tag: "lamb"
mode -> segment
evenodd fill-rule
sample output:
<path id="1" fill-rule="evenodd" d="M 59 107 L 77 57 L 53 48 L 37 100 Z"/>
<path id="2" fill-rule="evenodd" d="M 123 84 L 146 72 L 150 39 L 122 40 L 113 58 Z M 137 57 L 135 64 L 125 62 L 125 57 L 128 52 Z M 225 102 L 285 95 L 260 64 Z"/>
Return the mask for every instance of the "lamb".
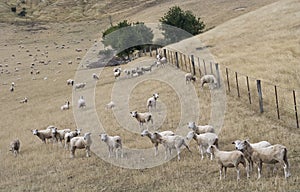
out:
<path id="1" fill-rule="evenodd" d="M 84 136 L 80 136 L 74 137 L 70 140 L 71 152 L 71 158 L 74 158 L 75 154 L 75 150 L 78 149 L 85 149 L 86 151 L 86 157 L 90 157 L 90 147 L 92 143 L 91 136 L 90 138 L 91 133 L 87 132 L 89 133 L 85 133 Z"/>
<path id="2" fill-rule="evenodd" d="M 151 72 L 152 70 L 152 66 L 143 66 L 142 68 L 141 66 L 141 70 L 144 72 L 148 72 L 147 71 Z"/>
<path id="3" fill-rule="evenodd" d="M 247 174 L 247 178 L 249 178 L 249 173 L 247 168 L 246 167 L 246 163 L 243 152 L 237 151 L 221 151 L 214 145 L 210 145 L 208 149 L 207 148 L 207 152 L 213 154 L 216 158 L 218 161 L 219 166 L 220 180 L 222 179 L 222 175 L 223 169 L 224 167 L 224 180 L 226 177 L 227 168 L 231 168 L 235 167 L 237 172 L 237 180 L 240 180 L 240 173 L 239 164 L 242 164 L 246 170 Z"/>
<path id="4" fill-rule="evenodd" d="M 19 139 L 17 139 L 13 140 L 10 144 L 10 151 L 14 154 L 15 158 L 19 153 L 20 147 L 20 143 Z"/>
<path id="5" fill-rule="evenodd" d="M 114 76 L 116 80 L 119 76 L 120 76 L 122 71 L 120 67 L 116 68 L 114 68 L 113 72 L 114 70 Z"/>
<path id="6" fill-rule="evenodd" d="M 115 107 L 115 103 L 112 101 L 111 101 L 107 104 L 106 105 L 105 109 L 108 110 L 109 109 L 113 109 Z"/>
<path id="7" fill-rule="evenodd" d="M 188 141 L 189 140 L 193 138 L 197 143 L 199 148 L 199 153 L 201 154 L 201 158 L 203 161 L 204 157 L 204 153 L 208 152 L 207 151 L 206 149 L 211 145 L 216 145 L 214 146 L 218 147 L 218 136 L 214 133 L 207 133 L 199 134 L 199 135 L 194 132 L 195 131 L 189 131 L 186 137 Z M 211 152 L 210 154 L 210 158 L 212 161 L 213 157 L 213 155 Z"/>
<path id="8" fill-rule="evenodd" d="M 97 74 L 93 73 L 92 75 L 93 79 L 98 80 L 99 80 L 99 76 Z"/>
<path id="9" fill-rule="evenodd" d="M 209 84 L 210 89 L 212 89 L 216 87 L 217 87 L 217 81 L 215 77 L 213 76 L 215 75 L 204 75 L 200 80 L 201 84 L 201 88 L 203 88 L 204 84 Z"/>
<path id="10" fill-rule="evenodd" d="M 144 130 L 141 134 L 142 137 L 146 136 L 149 137 L 149 138 L 154 145 L 155 149 L 155 156 L 159 155 L 158 154 L 158 145 L 161 144 L 161 140 L 156 137 L 157 135 L 152 133 L 147 130 Z M 173 136 L 175 135 L 174 132 L 170 131 L 162 131 L 164 132 L 160 132 L 158 133 L 162 136 Z"/>
<path id="11" fill-rule="evenodd" d="M 55 127 L 51 127 L 52 137 L 53 138 L 57 141 L 63 142 L 61 141 L 65 139 L 65 134 L 71 131 L 72 130 L 68 129 L 59 130 Z"/>
<path id="12" fill-rule="evenodd" d="M 154 93 L 152 97 L 150 97 L 147 101 L 147 107 L 150 112 L 150 108 L 155 108 L 156 110 L 156 101 L 159 97 L 159 93 Z"/>
<path id="13" fill-rule="evenodd" d="M 52 137 L 52 132 L 50 128 L 45 129 L 47 130 L 39 130 L 37 129 L 31 130 L 33 134 L 34 135 L 35 135 L 41 139 L 43 143 L 46 143 L 46 139 L 51 139 Z"/>
<path id="14" fill-rule="evenodd" d="M 70 141 L 73 137 L 79 136 L 81 133 L 81 129 L 75 129 L 75 131 L 66 132 L 64 136 L 65 144 L 65 149 L 69 149 L 69 145 Z"/>
<path id="15" fill-rule="evenodd" d="M 68 79 L 67 81 L 67 85 L 72 85 L 73 87 L 74 83 L 74 80 L 72 79 Z"/>
<path id="16" fill-rule="evenodd" d="M 61 106 L 61 110 L 68 110 L 70 106 L 70 102 L 68 101 L 66 101 L 64 105 Z"/>
<path id="17" fill-rule="evenodd" d="M 83 96 L 80 96 L 79 100 L 78 101 L 78 108 L 82 108 L 86 107 L 86 103 L 84 99 L 83 100 Z"/>
<path id="18" fill-rule="evenodd" d="M 202 125 L 196 125 L 195 122 L 189 122 L 188 124 L 188 128 L 192 129 L 195 133 L 200 134 L 211 132 L 209 133 L 215 133 L 213 126 L 209 125 L 205 125 L 201 126 Z"/>
<path id="19" fill-rule="evenodd" d="M 249 140 L 247 140 L 251 146 L 251 147 L 256 149 L 257 148 L 262 148 L 267 147 L 272 145 L 269 142 L 265 141 L 261 141 L 257 143 L 250 143 Z M 245 153 L 245 157 L 248 162 L 249 173 L 250 172 L 252 172 L 253 166 L 253 162 L 250 155 L 247 153 Z M 237 141 L 233 141 L 232 144 L 235 144 L 235 148 L 238 150 L 241 150 L 240 146 L 242 142 L 241 140 L 235 140 Z"/>
<path id="20" fill-rule="evenodd" d="M 156 132 L 154 134 L 157 139 L 158 140 L 164 145 L 165 149 L 165 160 L 167 160 L 168 156 L 168 150 L 170 155 L 171 155 L 171 151 L 172 149 L 176 149 L 177 153 L 177 157 L 179 161 L 180 159 L 180 149 L 183 145 L 184 146 L 191 152 L 191 151 L 185 141 L 183 137 L 179 135 L 167 136 L 162 136 L 160 133 Z"/>
<path id="21" fill-rule="evenodd" d="M 131 114 L 131 116 L 137 119 L 138 123 L 139 121 L 140 128 L 142 127 L 144 123 L 148 123 L 150 120 L 153 125 L 153 121 L 152 114 L 150 112 L 142 113 L 138 113 L 137 111 L 133 111 L 129 113 Z M 148 125 L 147 128 L 148 130 Z"/>
<path id="22" fill-rule="evenodd" d="M 196 76 L 195 76 L 190 73 L 186 73 L 185 76 L 186 84 L 189 84 L 187 83 L 192 81 L 195 82 L 196 80 Z"/>
<path id="23" fill-rule="evenodd" d="M 122 152 L 121 153 L 121 158 L 123 158 L 122 143 L 121 137 L 119 136 L 110 136 L 104 133 L 103 133 L 99 135 L 101 138 L 101 140 L 107 144 L 109 153 L 108 157 L 110 158 L 111 157 L 114 150 L 115 150 L 116 154 L 116 160 L 118 157 L 118 151 Z"/>
<path id="24" fill-rule="evenodd" d="M 28 101 L 27 97 L 26 97 L 19 102 L 21 103 L 27 103 Z"/>
<path id="25" fill-rule="evenodd" d="M 270 164 L 275 164 L 279 162 L 283 167 L 284 171 L 285 179 L 286 179 L 291 176 L 290 170 L 289 169 L 289 165 L 287 155 L 287 148 L 284 146 L 279 144 L 268 146 L 270 147 L 258 148 L 253 148 L 247 140 L 241 142 L 240 146 L 239 146 L 241 151 L 251 157 L 252 161 L 257 165 L 258 169 L 258 179 L 260 179 L 261 178 L 262 166 L 263 163 Z"/>
<path id="26" fill-rule="evenodd" d="M 85 87 L 86 83 L 85 82 L 83 83 L 79 83 L 75 84 L 75 90 L 80 89 Z"/>

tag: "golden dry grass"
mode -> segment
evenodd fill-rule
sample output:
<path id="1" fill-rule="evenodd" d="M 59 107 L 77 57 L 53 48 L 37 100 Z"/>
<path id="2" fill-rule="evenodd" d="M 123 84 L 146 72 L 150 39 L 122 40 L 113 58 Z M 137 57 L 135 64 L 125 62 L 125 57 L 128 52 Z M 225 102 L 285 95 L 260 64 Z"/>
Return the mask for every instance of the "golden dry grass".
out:
<path id="1" fill-rule="evenodd" d="M 194 140 L 190 144 L 193 154 L 183 150 L 180 163 L 174 159 L 160 166 L 149 169 L 134 170 L 116 167 L 102 160 L 92 153 L 92 158 L 85 158 L 84 151 L 76 151 L 76 159 L 70 159 L 69 154 L 56 144 L 43 144 L 29 130 L 36 128 L 41 129 L 51 124 L 55 125 L 61 128 L 75 128 L 74 116 L 72 110 L 61 112 L 60 107 L 67 98 L 71 100 L 72 94 L 71 88 L 66 86 L 66 79 L 74 77 L 78 62 L 75 57 L 83 57 L 86 52 L 76 53 L 75 48 L 88 49 L 108 23 L 103 21 L 90 21 L 90 22 L 54 24 L 44 25 L 48 30 L 38 30 L 35 34 L 27 30 L 29 26 L 17 26 L 1 24 L 0 36 L 1 40 L 0 55 L 2 64 L 9 64 L 7 68 L 12 74 L 0 74 L 1 127 L 0 136 L 0 191 L 184 191 L 299 191 L 299 131 L 295 129 L 287 128 L 279 122 L 250 110 L 246 104 L 229 95 L 227 96 L 224 126 L 219 134 L 221 150 L 233 150 L 232 141 L 239 138 L 250 138 L 252 142 L 267 140 L 271 142 L 284 144 L 289 150 L 288 155 L 291 166 L 292 177 L 287 181 L 283 178 L 283 172 L 280 167 L 275 175 L 268 173 L 267 169 L 263 169 L 263 178 L 257 182 L 254 172 L 250 180 L 245 179 L 245 171 L 242 169 L 242 180 L 237 184 L 236 179 L 236 172 L 232 169 L 228 169 L 228 179 L 220 181 L 218 175 L 217 162 L 206 159 L 201 161 Z M 255 35 L 245 33 L 235 36 L 231 27 L 236 21 L 238 25 L 240 20 L 232 20 L 199 37 L 208 45 L 213 45 L 212 50 L 218 62 L 223 63 L 239 71 L 246 70 L 245 65 L 249 66 L 257 63 L 252 60 L 254 54 L 263 63 L 269 63 L 270 55 L 275 58 L 272 63 L 277 68 L 281 62 L 275 53 L 290 49 L 285 44 L 291 44 L 293 54 L 292 63 L 299 57 L 296 46 L 292 39 L 296 37 L 294 32 L 287 34 L 283 24 L 296 26 L 295 21 L 290 16 L 298 6 L 290 1 L 281 1 L 249 15 L 249 19 L 242 15 L 241 20 L 258 25 L 264 22 L 259 22 L 257 18 L 265 18 L 265 29 L 272 34 L 277 45 L 273 51 L 258 48 L 262 46 L 253 47 L 250 55 L 243 53 L 244 45 L 248 45 L 250 50 L 254 38 L 261 37 L 259 44 L 265 41 L 267 45 L 273 43 L 263 31 L 255 30 L 249 26 L 242 29 Z M 150 141 L 146 138 L 141 138 L 138 134 L 125 131 L 114 118 L 112 111 L 104 111 L 104 105 L 110 101 L 110 92 L 113 86 L 114 80 L 111 74 L 112 68 L 105 68 L 100 79 L 97 84 L 96 95 L 97 114 L 110 134 L 120 134 L 124 139 L 124 144 L 128 147 L 152 147 Z M 159 101 L 167 105 L 168 114 L 163 129 L 171 129 L 178 124 L 179 114 L 178 104 L 179 99 L 173 89 L 166 84 L 155 81 L 144 81 L 133 90 L 129 108 L 143 110 L 146 98 L 154 91 L 158 91 L 162 96 Z M 33 81 L 30 72 L 30 68 L 33 58 L 28 56 L 31 52 L 39 60 L 51 60 L 51 64 L 45 65 L 36 63 L 36 68 L 42 72 Z M 207 89 L 201 91 L 197 88 L 200 99 L 200 111 L 210 111 L 210 93 Z M 16 159 L 8 150 L 8 143 L 17 136 L 21 141 L 21 154 Z M 232 12 L 226 13 L 216 12 L 215 20 L 207 24 L 213 26 L 235 16 Z M 284 74 L 280 70 L 273 73 L 278 75 L 278 83 L 284 83 L 286 78 L 295 71 L 287 67 Z M 255 65 L 251 70 L 243 71 L 251 76 L 267 77 L 271 73 L 262 73 L 268 71 L 255 70 Z M 204 123 L 208 122 L 210 117 L 209 113 L 204 113 L 198 120 Z M 243 42 L 237 41 L 237 49 L 228 49 L 230 44 L 237 37 Z M 273 25 L 273 16 L 280 13 L 280 25 Z M 261 6 L 262 2 L 256 0 L 257 4 L 249 5 L 249 12 Z M 16 82 L 16 90 L 12 93 L 8 92 L 11 81 Z M 54 42 L 60 45 L 64 44 L 70 47 L 63 49 L 56 49 Z M 25 105 L 18 102 L 24 97 L 28 97 L 29 102 Z M 245 58 L 244 66 L 238 65 L 240 61 L 233 58 Z M 280 34 L 287 38 L 288 43 L 280 41 Z M 151 8 L 145 12 L 141 11 L 141 17 L 135 16 L 141 20 Z M 277 12 L 273 15 L 275 8 L 280 9 L 285 8 L 285 12 Z M 40 54 L 45 51 L 49 51 L 48 59 Z M 153 11 L 161 10 L 159 5 L 154 5 Z M 216 7 L 221 6 L 220 2 L 214 1 Z M 73 65 L 67 65 L 68 60 L 73 60 Z M 242 6 L 233 2 L 232 7 Z M 15 67 L 19 68 L 20 72 L 14 72 Z M 62 62 L 61 66 L 57 65 L 58 60 Z M 195 5 L 194 1 L 189 1 L 191 5 Z M 24 48 L 19 47 L 20 40 Z M 207 13 L 203 18 L 210 18 Z M 225 10 L 227 5 L 219 8 Z M 266 53 L 268 57 L 263 56 L 262 52 Z M 222 34 L 217 39 L 218 32 Z M 23 63 L 17 66 L 18 61 Z M 263 1 L 267 4 L 271 1 Z M 235 33 L 241 33 L 241 29 Z M 35 47 L 41 50 L 39 53 Z M 100 139 L 93 142 L 101 142 Z M 165 6 L 171 5 L 166 2 Z M 47 80 L 42 79 L 47 76 Z"/>

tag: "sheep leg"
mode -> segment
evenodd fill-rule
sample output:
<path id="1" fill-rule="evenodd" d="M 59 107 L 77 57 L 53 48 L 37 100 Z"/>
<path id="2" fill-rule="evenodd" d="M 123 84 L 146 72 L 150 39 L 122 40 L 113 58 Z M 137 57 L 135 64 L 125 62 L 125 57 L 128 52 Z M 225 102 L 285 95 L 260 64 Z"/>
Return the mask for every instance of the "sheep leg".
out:
<path id="1" fill-rule="evenodd" d="M 158 154 L 158 144 L 155 144 L 155 156 L 159 155 Z"/>
<path id="2" fill-rule="evenodd" d="M 167 157 L 168 149 L 169 148 L 165 147 L 165 160 L 167 160 Z"/>
<path id="3" fill-rule="evenodd" d="M 228 167 L 224 167 L 224 180 L 226 178 L 227 168 Z"/>
<path id="4" fill-rule="evenodd" d="M 180 148 L 175 148 L 177 149 L 177 153 L 178 161 L 180 161 Z"/>
<path id="5" fill-rule="evenodd" d="M 71 152 L 70 157 L 73 158 L 74 158 L 75 153 L 75 149 L 77 149 L 73 146 L 72 148 L 71 146 Z"/>
<path id="6" fill-rule="evenodd" d="M 222 176 L 223 166 L 221 165 L 220 164 L 219 169 L 220 180 L 222 180 Z"/>
<path id="7" fill-rule="evenodd" d="M 86 157 L 90 157 L 90 148 L 88 147 L 86 147 Z"/>
<path id="8" fill-rule="evenodd" d="M 200 144 L 199 147 L 199 151 L 201 155 L 201 160 L 205 159 L 204 158 L 204 153 L 203 148 Z"/>
<path id="9" fill-rule="evenodd" d="M 256 179 L 260 179 L 261 178 L 262 166 L 262 162 L 261 161 L 257 163 L 258 171 L 258 178 Z"/>

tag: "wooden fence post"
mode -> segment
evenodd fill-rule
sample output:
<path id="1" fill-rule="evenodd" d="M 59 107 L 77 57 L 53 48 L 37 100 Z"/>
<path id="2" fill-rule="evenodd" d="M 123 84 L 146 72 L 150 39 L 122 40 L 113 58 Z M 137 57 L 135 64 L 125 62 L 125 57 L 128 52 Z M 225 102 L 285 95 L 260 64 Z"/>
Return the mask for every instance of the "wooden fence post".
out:
<path id="1" fill-rule="evenodd" d="M 179 63 L 178 56 L 178 52 L 175 52 L 176 64 L 177 68 L 179 68 Z"/>
<path id="2" fill-rule="evenodd" d="M 276 85 L 274 86 L 275 92 L 276 105 L 277 111 L 277 116 L 279 120 L 280 118 L 279 105 L 278 100 L 277 87 Z"/>
<path id="3" fill-rule="evenodd" d="M 206 75 L 207 74 L 205 61 L 203 58 L 204 70 L 204 74 Z"/>
<path id="4" fill-rule="evenodd" d="M 257 86 L 259 101 L 260 113 L 263 113 L 264 112 L 263 107 L 263 99 L 261 85 L 261 80 L 257 80 Z"/>
<path id="5" fill-rule="evenodd" d="M 226 66 L 226 74 L 227 82 L 228 90 L 230 93 L 230 85 L 228 72 L 228 68 Z"/>
<path id="6" fill-rule="evenodd" d="M 201 79 L 202 74 L 201 71 L 200 58 L 198 56 L 198 64 L 199 76 Z"/>
<path id="7" fill-rule="evenodd" d="M 158 54 L 158 48 L 156 48 L 155 52 L 156 50 L 156 57 Z"/>
<path id="8" fill-rule="evenodd" d="M 247 89 L 248 91 L 249 103 L 252 104 L 251 99 L 251 95 L 250 90 L 249 79 L 247 75 L 246 77 Z"/>
<path id="9" fill-rule="evenodd" d="M 297 106 L 296 99 L 295 90 L 293 90 L 294 106 L 295 108 L 295 114 L 296 120 L 297 128 L 299 128 L 298 116 L 297 111 Z"/>
<path id="10" fill-rule="evenodd" d="M 194 59 L 194 55 L 191 55 L 191 62 L 193 71 L 193 75 L 196 75 L 195 64 Z"/>
<path id="11" fill-rule="evenodd" d="M 239 85 L 238 80 L 238 76 L 237 72 L 235 72 L 235 76 L 236 80 L 237 92 L 239 98 L 240 96 Z"/>
<path id="12" fill-rule="evenodd" d="M 152 57 L 152 47 L 150 45 L 149 48 L 150 57 Z"/>
<path id="13" fill-rule="evenodd" d="M 186 71 L 187 71 L 186 56 L 184 53 L 184 60 Z"/>
<path id="14" fill-rule="evenodd" d="M 211 74 L 213 74 L 213 71 L 212 62 L 210 62 L 210 66 Z"/>
<path id="15" fill-rule="evenodd" d="M 168 60 L 167 55 L 166 51 L 167 53 L 167 50 L 165 49 L 163 49 L 163 53 L 165 58 Z"/>
<path id="16" fill-rule="evenodd" d="M 220 88 L 221 86 L 220 78 L 219 65 L 218 63 L 215 63 L 216 70 L 217 82 L 218 83 L 217 87 Z"/>

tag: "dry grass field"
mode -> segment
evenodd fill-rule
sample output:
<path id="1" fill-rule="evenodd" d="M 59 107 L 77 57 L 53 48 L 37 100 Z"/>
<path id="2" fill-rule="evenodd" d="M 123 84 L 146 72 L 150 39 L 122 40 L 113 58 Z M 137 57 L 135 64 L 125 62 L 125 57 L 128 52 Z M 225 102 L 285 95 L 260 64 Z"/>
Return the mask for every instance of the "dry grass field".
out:
<path id="1" fill-rule="evenodd" d="M 209 28 L 214 28 L 198 36 L 210 49 L 216 61 L 233 69 L 258 78 L 289 88 L 299 89 L 298 63 L 300 55 L 299 48 L 299 0 L 264 1 L 222 1 L 218 0 L 204 1 L 175 1 L 96 1 L 92 1 L 86 5 L 78 4 L 60 15 L 60 4 L 69 5 L 70 1 L 59 1 L 35 10 L 36 20 L 52 22 L 41 22 L 33 26 L 22 22 L 11 24 L 14 20 L 13 15 L 7 12 L 10 4 L 0 3 L 2 19 L 11 23 L 0 23 L 0 72 L 0 101 L 1 105 L 0 138 L 0 191 L 300 191 L 300 162 L 299 131 L 251 110 L 246 104 L 231 95 L 227 95 L 224 124 L 218 132 L 221 150 L 233 150 L 232 140 L 249 138 L 253 142 L 264 140 L 274 143 L 281 143 L 287 147 L 292 176 L 288 180 L 284 179 L 282 168 L 278 166 L 277 172 L 273 174 L 264 166 L 262 179 L 256 180 L 256 170 L 250 179 L 246 179 L 245 170 L 241 169 L 241 181 L 237 182 L 235 169 L 229 169 L 226 180 L 219 180 L 219 174 L 216 160 L 211 161 L 206 158 L 202 162 L 194 140 L 189 143 L 192 153 L 182 149 L 180 162 L 175 158 L 159 166 L 145 169 L 129 169 L 115 166 L 103 160 L 93 153 L 90 158 L 86 158 L 83 150 L 78 150 L 74 159 L 70 159 L 70 154 L 57 143 L 44 144 L 29 130 L 46 128 L 49 124 L 64 128 L 76 129 L 76 123 L 72 108 L 77 107 L 75 102 L 69 111 L 61 111 L 60 107 L 67 100 L 72 101 L 72 88 L 66 85 L 66 80 L 75 76 L 80 61 L 77 57 L 84 58 L 86 52 L 101 35 L 102 31 L 109 25 L 108 15 L 112 15 L 114 22 L 127 18 L 134 21 L 156 22 L 171 5 L 176 4 L 191 10 L 203 18 Z M 111 100 L 111 93 L 115 85 L 128 81 L 125 77 L 115 82 L 111 66 L 103 69 L 95 90 L 95 102 L 97 115 L 107 133 L 122 135 L 125 148 L 150 149 L 150 157 L 154 158 L 154 150 L 148 138 L 143 138 L 137 133 L 125 130 L 115 117 L 114 110 L 104 110 L 104 105 Z M 176 130 L 182 111 L 180 107 L 181 101 L 176 90 L 167 83 L 155 80 L 160 74 L 158 69 L 152 72 L 154 78 L 139 82 L 132 91 L 129 103 L 129 109 L 145 110 L 146 99 L 154 92 L 159 92 L 161 96 L 158 101 L 158 112 L 163 109 L 167 113 L 160 130 Z M 200 91 L 198 83 L 194 85 L 199 99 L 200 115 L 197 120 L 202 124 L 209 123 L 212 105 L 210 96 L 215 93 L 205 89 Z M 21 151 L 19 157 L 14 157 L 8 149 L 10 141 L 18 137 L 21 142 Z M 137 59 L 123 68 L 129 68 L 137 64 L 141 64 L 154 58 L 145 57 Z M 93 144 L 101 143 L 98 132 L 93 132 Z M 31 74 L 31 63 L 35 63 L 34 71 L 39 70 L 40 74 Z M 11 82 L 15 82 L 15 92 L 9 92 Z M 157 158 L 164 158 L 164 153 L 161 147 Z M 166 67 L 175 74 L 183 75 L 184 73 Z M 22 104 L 18 102 L 24 98 L 28 97 L 28 103 Z M 128 119 L 134 126 L 138 126 L 132 118 L 128 115 Z M 82 127 L 84 132 L 93 129 L 90 127 Z M 83 15 L 79 17 L 75 9 Z M 74 51 L 82 48 L 82 52 Z M 102 12 L 94 11 L 101 8 Z M 108 155 L 105 147 L 104 154 Z M 188 43 L 181 46 L 188 47 Z M 45 61 L 46 65 L 38 61 Z M 45 12 L 50 14 L 45 17 Z M 129 154 L 125 153 L 125 159 Z"/>

